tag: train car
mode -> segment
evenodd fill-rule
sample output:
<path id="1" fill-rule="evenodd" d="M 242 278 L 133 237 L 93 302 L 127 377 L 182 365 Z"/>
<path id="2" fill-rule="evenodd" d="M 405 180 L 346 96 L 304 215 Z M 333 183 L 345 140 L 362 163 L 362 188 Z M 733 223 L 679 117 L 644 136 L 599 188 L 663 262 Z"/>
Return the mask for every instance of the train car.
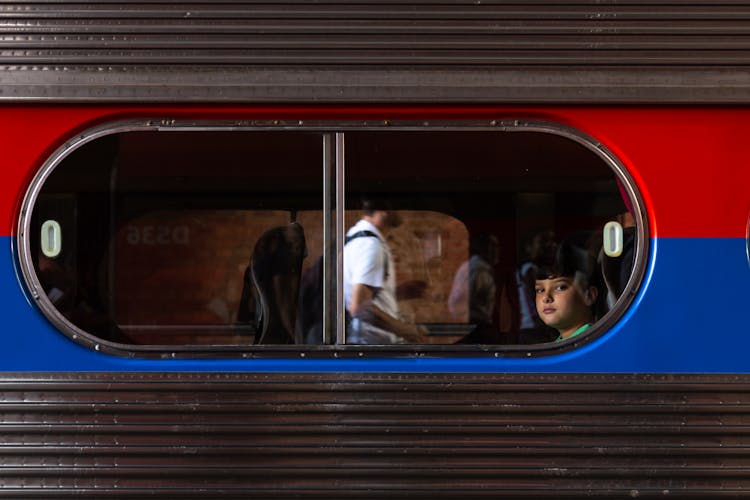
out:
<path id="1" fill-rule="evenodd" d="M 749 296 L 750 134 L 750 2 L 597 0 L 461 1 L 107 1 L 31 0 L 0 5 L 1 238 L 0 461 L 0 496 L 19 498 L 293 498 L 417 498 L 750 497 L 750 374 L 748 328 L 741 313 Z M 419 334 L 417 342 L 354 342 L 346 288 L 347 233 L 369 208 L 400 215 L 380 243 L 391 258 L 383 276 L 399 289 L 398 320 Z M 575 332 L 545 304 L 551 278 L 571 277 L 554 291 L 575 290 L 587 319 Z"/>

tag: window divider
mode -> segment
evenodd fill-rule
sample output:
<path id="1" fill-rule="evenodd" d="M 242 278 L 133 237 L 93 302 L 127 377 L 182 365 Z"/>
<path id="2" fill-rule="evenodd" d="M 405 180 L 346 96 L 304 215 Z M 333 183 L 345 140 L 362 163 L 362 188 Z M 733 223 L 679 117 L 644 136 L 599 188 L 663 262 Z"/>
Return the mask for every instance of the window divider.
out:
<path id="1" fill-rule="evenodd" d="M 322 340 L 323 344 L 332 344 L 336 337 L 332 335 L 335 325 L 335 301 L 333 275 L 332 268 L 336 263 L 336 257 L 332 226 L 334 226 L 335 220 L 334 207 L 332 201 L 332 173 L 335 167 L 335 155 L 333 147 L 333 134 L 327 133 L 322 135 L 323 145 L 322 157 L 323 177 L 323 236 L 322 267 L 323 281 L 322 286 L 323 298 L 322 305 L 323 309 L 322 314 Z"/>
<path id="2" fill-rule="evenodd" d="M 335 221 L 336 225 L 334 239 L 336 252 L 335 257 L 336 271 L 335 290 L 336 318 L 335 327 L 337 344 L 346 344 L 346 320 L 343 284 L 344 280 L 343 271 L 343 256 L 345 236 L 345 222 L 344 218 L 345 212 L 345 154 L 344 133 L 338 131 L 335 135 L 335 171 L 336 175 L 335 194 Z"/>

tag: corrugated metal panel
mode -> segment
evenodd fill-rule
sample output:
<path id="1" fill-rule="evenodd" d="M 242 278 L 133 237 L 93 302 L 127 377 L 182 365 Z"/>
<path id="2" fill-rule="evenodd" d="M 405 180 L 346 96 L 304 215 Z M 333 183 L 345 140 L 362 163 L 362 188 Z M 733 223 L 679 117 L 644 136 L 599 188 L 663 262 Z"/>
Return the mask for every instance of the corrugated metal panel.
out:
<path id="1" fill-rule="evenodd" d="M 237 0 L 220 2 L 130 1 L 73 2 L 41 0 L 0 4 L 0 99 L 10 99 L 277 102 L 291 101 L 364 102 L 664 102 L 750 102 L 750 2 L 662 1 L 658 2 L 608 1 L 397 1 L 262 2 Z"/>
<path id="2" fill-rule="evenodd" d="M 715 494 L 742 495 L 750 488 L 750 376 L 551 375 L 293 374 L 131 374 L 5 375 L 0 384 L 0 494 L 21 497 L 54 498 L 86 495 L 97 498 L 250 496 L 352 498 L 440 497 L 447 498 L 578 498 L 589 495 L 646 497 L 651 496 L 714 498 Z"/>

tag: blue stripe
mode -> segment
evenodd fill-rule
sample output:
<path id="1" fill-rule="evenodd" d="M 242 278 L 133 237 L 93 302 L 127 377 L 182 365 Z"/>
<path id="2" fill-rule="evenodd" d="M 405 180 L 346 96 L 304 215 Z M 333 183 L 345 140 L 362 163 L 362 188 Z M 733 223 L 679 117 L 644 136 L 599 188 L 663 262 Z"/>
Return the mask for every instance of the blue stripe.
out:
<path id="1" fill-rule="evenodd" d="M 1 334 L 0 371 L 169 371 L 328 372 L 356 371 L 387 372 L 510 372 L 583 373 L 587 372 L 654 373 L 707 372 L 750 373 L 750 333 L 746 315 L 750 314 L 750 275 L 744 239 L 660 239 L 652 241 L 648 274 L 632 306 L 615 327 L 582 347 L 566 353 L 541 357 L 507 359 L 482 356 L 474 358 L 336 359 L 299 359 L 191 360 L 130 359 L 104 354 L 79 345 L 56 330 L 27 298 L 16 275 L 11 251 L 11 237 L 0 238 L 8 251 L 0 252 L 0 307 L 6 322 Z"/>

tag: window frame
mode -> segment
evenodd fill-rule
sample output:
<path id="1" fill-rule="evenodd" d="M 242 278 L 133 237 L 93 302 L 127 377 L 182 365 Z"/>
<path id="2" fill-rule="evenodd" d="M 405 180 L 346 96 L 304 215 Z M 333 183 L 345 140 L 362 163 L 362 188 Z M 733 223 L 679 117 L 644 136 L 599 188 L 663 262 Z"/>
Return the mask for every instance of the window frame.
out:
<path id="1" fill-rule="evenodd" d="M 63 334 L 72 340 L 95 351 L 131 358 L 193 359 L 197 358 L 222 359 L 273 357 L 333 357 L 359 358 L 368 356 L 415 357 L 430 355 L 526 358 L 553 354 L 573 349 L 598 337 L 620 320 L 638 293 L 648 265 L 649 243 L 649 228 L 643 199 L 628 171 L 620 160 L 597 140 L 572 127 L 551 121 L 512 119 L 416 122 L 412 120 L 394 121 L 304 121 L 300 120 L 232 121 L 210 120 L 200 121 L 178 120 L 133 119 L 105 123 L 79 133 L 54 151 L 44 162 L 31 181 L 22 201 L 18 218 L 17 261 L 23 279 L 21 285 L 45 317 Z M 324 283 L 323 330 L 325 339 L 323 345 L 138 345 L 118 343 L 102 339 L 79 328 L 62 315 L 47 297 L 35 272 L 29 237 L 34 206 L 48 177 L 65 158 L 80 147 L 108 135 L 132 132 L 170 133 L 175 131 L 248 132 L 277 131 L 318 132 L 322 137 L 323 239 L 323 267 Z M 636 243 L 632 273 L 622 294 L 606 314 L 594 323 L 586 334 L 564 342 L 524 345 L 421 344 L 355 345 L 345 343 L 345 321 L 343 284 L 343 261 L 345 198 L 345 136 L 350 131 L 362 132 L 373 131 L 460 131 L 495 132 L 499 133 L 532 132 L 556 135 L 578 143 L 593 153 L 612 170 L 630 198 L 636 225 Z"/>

